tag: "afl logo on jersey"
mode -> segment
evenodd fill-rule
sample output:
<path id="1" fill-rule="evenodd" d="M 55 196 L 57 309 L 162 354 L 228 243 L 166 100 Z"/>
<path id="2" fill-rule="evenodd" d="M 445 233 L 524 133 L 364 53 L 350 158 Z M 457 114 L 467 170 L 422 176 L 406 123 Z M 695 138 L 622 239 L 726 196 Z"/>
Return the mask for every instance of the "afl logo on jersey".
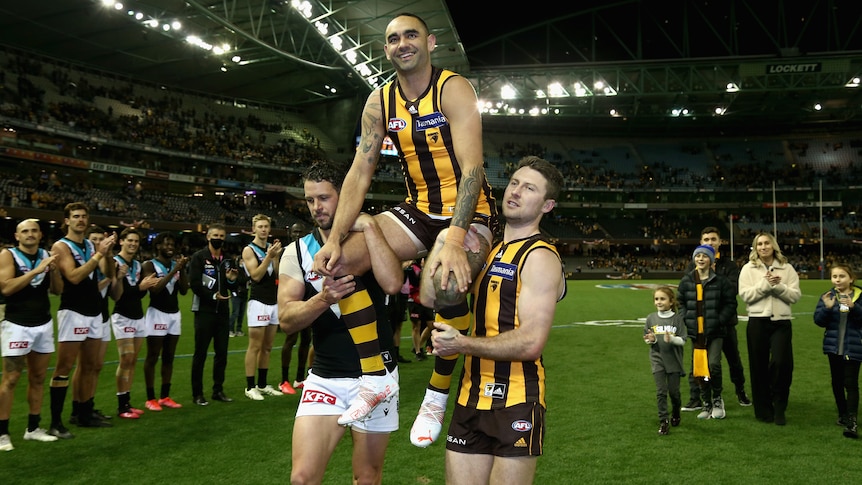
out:
<path id="1" fill-rule="evenodd" d="M 388 123 L 388 131 L 393 132 L 399 132 L 403 130 L 407 127 L 407 123 L 404 119 L 398 118 L 391 118 Z"/>

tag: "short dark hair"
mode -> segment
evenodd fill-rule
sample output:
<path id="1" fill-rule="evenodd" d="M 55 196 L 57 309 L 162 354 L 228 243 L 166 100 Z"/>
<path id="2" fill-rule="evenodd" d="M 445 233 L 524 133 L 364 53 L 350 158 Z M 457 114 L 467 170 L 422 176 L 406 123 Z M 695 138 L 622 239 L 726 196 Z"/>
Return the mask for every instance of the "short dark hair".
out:
<path id="1" fill-rule="evenodd" d="M 402 16 L 409 17 L 416 19 L 423 25 L 426 34 L 431 34 L 430 30 L 426 22 L 422 18 L 415 14 L 408 12 L 402 12 L 392 17 L 393 21 L 394 19 Z"/>
<path id="2" fill-rule="evenodd" d="M 169 239 L 176 243 L 176 237 L 170 232 L 162 232 L 157 234 L 155 238 L 153 239 L 152 244 L 153 248 L 157 247 Z"/>
<path id="3" fill-rule="evenodd" d="M 701 236 L 711 233 L 715 233 L 719 235 L 720 238 L 721 234 L 718 228 L 713 226 L 709 226 L 704 228 L 701 232 Z"/>
<path id="4" fill-rule="evenodd" d="M 215 222 L 216 223 L 211 223 L 208 227 L 206 232 L 208 235 L 210 231 L 214 229 L 217 230 L 226 231 L 226 227 L 223 223 Z"/>
<path id="5" fill-rule="evenodd" d="M 103 228 L 97 225 L 90 225 L 86 230 L 83 237 L 87 238 L 94 233 L 103 234 L 106 232 Z M 78 209 L 71 209 L 74 210 L 80 210 Z"/>
<path id="6" fill-rule="evenodd" d="M 564 180 L 562 174 L 554 165 L 547 161 L 536 156 L 525 156 L 519 162 L 517 168 L 528 167 L 539 172 L 546 179 L 547 185 L 545 197 L 546 200 L 550 199 L 557 200 L 564 184 Z"/>
<path id="7" fill-rule="evenodd" d="M 302 178 L 303 183 L 308 181 L 317 182 L 330 182 L 339 194 L 347 171 L 345 167 L 335 162 L 323 160 L 316 161 L 303 173 Z"/>
<path id="8" fill-rule="evenodd" d="M 127 227 L 120 233 L 119 238 L 120 240 L 124 240 L 127 236 L 134 234 L 138 236 L 141 240 L 143 237 L 140 231 L 133 227 Z"/>

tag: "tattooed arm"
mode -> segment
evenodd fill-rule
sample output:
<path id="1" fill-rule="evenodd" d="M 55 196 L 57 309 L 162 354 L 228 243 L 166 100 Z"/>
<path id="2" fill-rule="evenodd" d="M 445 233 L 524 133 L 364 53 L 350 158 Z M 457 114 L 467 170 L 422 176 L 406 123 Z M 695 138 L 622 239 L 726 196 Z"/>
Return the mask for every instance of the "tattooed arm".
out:
<path id="1" fill-rule="evenodd" d="M 339 262 L 341 255 L 341 242 L 348 234 L 362 208 L 367 193 L 373 178 L 380 155 L 380 149 L 385 133 L 384 121 L 382 117 L 381 94 L 379 90 L 375 90 L 368 96 L 361 118 L 361 137 L 351 166 L 345 177 L 340 193 L 338 206 L 332 223 L 331 232 L 325 244 L 315 256 L 313 270 L 321 274 L 330 275 Z"/>

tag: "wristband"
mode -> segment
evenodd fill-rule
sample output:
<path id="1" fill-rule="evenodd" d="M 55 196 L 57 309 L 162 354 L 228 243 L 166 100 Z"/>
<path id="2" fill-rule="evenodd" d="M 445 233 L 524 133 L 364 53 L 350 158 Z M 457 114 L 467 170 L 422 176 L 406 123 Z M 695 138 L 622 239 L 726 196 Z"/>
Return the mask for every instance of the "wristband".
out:
<path id="1" fill-rule="evenodd" d="M 97 262 L 101 261 L 102 258 L 103 260 L 104 255 L 101 253 L 96 253 L 93 257 Z"/>
<path id="2" fill-rule="evenodd" d="M 450 226 L 446 235 L 445 242 L 455 244 L 459 246 L 463 246 L 463 243 L 466 236 L 467 231 L 461 227 L 455 226 Z"/>

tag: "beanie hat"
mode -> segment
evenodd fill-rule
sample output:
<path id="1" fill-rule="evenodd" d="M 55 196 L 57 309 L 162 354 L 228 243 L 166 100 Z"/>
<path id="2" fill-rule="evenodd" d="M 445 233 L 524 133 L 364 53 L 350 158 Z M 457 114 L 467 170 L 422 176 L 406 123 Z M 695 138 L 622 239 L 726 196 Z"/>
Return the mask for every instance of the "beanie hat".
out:
<path id="1" fill-rule="evenodd" d="M 699 245 L 694 251 L 692 255 L 692 261 L 694 261 L 694 257 L 698 254 L 704 254 L 709 257 L 711 263 L 714 263 L 716 258 L 715 251 L 713 247 L 709 245 Z"/>

